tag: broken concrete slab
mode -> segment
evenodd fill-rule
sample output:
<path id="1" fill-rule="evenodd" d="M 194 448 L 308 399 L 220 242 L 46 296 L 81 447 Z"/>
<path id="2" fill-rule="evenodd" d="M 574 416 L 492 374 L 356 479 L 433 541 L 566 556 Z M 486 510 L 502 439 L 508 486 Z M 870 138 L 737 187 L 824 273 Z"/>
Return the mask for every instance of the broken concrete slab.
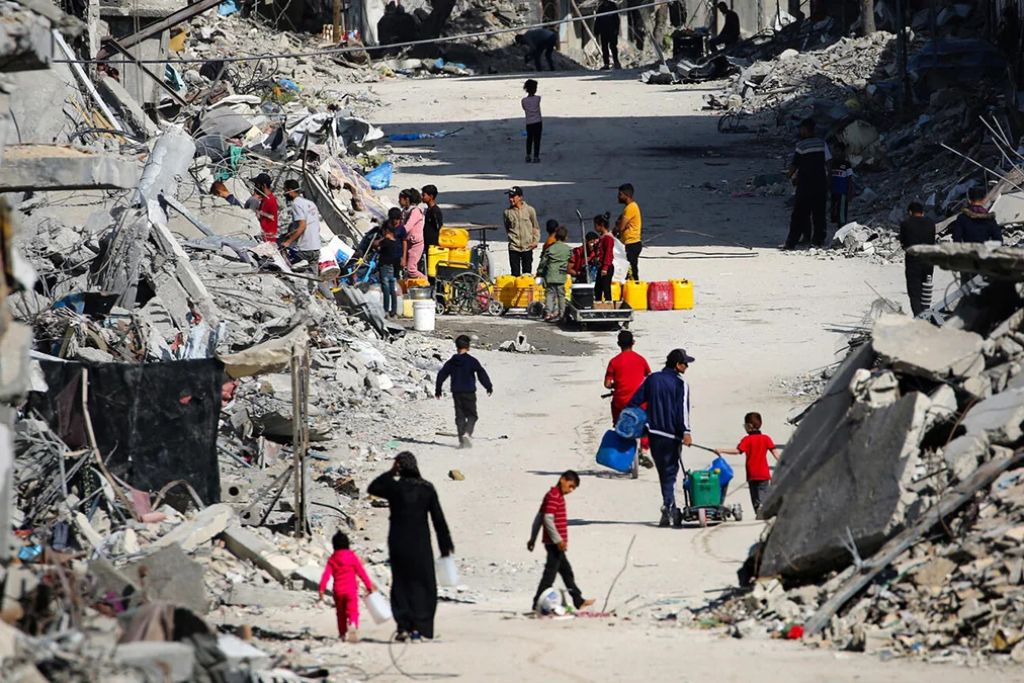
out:
<path id="1" fill-rule="evenodd" d="M 963 420 L 963 425 L 969 434 L 984 434 L 990 443 L 1009 446 L 1015 444 L 1024 434 L 1024 388 L 1008 388 L 1004 391 L 991 396 L 972 407 Z"/>
<path id="2" fill-rule="evenodd" d="M 229 504 L 219 503 L 210 506 L 199 512 L 194 518 L 179 525 L 152 544 L 152 548 L 164 548 L 174 544 L 185 552 L 190 553 L 223 532 L 236 518 L 234 510 Z"/>
<path id="3" fill-rule="evenodd" d="M 231 670 L 235 670 L 244 667 L 252 671 L 264 670 L 270 667 L 271 661 L 270 655 L 235 636 L 230 634 L 220 634 L 217 638 L 217 645 L 220 652 L 224 655 Z"/>
<path id="4" fill-rule="evenodd" d="M 4 154 L 4 170 L 0 177 L 0 192 L 102 189 L 130 189 L 135 187 L 140 177 L 139 168 L 135 160 L 78 149 L 70 146 L 37 144 L 39 145 L 13 145 L 6 148 Z"/>
<path id="5" fill-rule="evenodd" d="M 128 567 L 125 571 L 143 587 L 148 598 L 187 608 L 198 614 L 206 614 L 209 610 L 209 604 L 203 579 L 204 571 L 202 566 L 188 557 L 177 545 L 171 545 Z"/>
<path id="6" fill-rule="evenodd" d="M 816 576 L 850 563 L 851 556 L 847 546 L 851 539 L 862 557 L 870 555 L 901 527 L 916 496 L 907 490 L 919 458 L 919 447 L 929 401 L 923 394 L 914 391 L 888 407 L 872 412 L 855 424 L 848 418 L 843 424 L 847 436 L 827 444 L 836 451 L 800 481 L 791 483 L 776 515 L 776 519 L 762 552 L 758 575 L 764 577 L 781 576 L 794 578 Z"/>
<path id="7" fill-rule="evenodd" d="M 965 481 L 977 468 L 981 460 L 988 452 L 989 442 L 987 437 L 983 434 L 974 434 L 968 433 L 954 439 L 943 449 L 943 458 L 956 480 Z"/>
<path id="8" fill-rule="evenodd" d="M 774 515 L 789 491 L 796 487 L 821 466 L 822 462 L 832 456 L 848 436 L 844 419 L 855 400 L 849 390 L 850 383 L 857 370 L 870 368 L 874 363 L 876 356 L 871 344 L 862 344 L 848 354 L 827 385 L 821 396 L 812 406 L 800 422 L 782 455 L 766 499 L 763 503 L 759 517 L 766 519 Z"/>
<path id="9" fill-rule="evenodd" d="M 308 590 L 318 590 L 320 579 L 323 573 L 323 568 L 316 566 L 302 566 L 293 571 L 292 576 L 293 579 L 302 582 L 304 588 Z"/>
<path id="10" fill-rule="evenodd" d="M 246 584 L 235 584 L 228 595 L 224 600 L 224 604 L 236 606 L 258 606 L 266 608 L 278 608 L 298 606 L 308 603 L 311 598 L 310 594 L 298 591 L 284 590 L 278 586 L 269 586 L 265 587 Z"/>
<path id="11" fill-rule="evenodd" d="M 966 377 L 978 374 L 984 369 L 982 354 L 984 339 L 976 333 L 936 327 L 929 322 L 892 314 L 880 316 L 873 329 L 872 347 L 895 371 L 935 380 Z"/>
<path id="12" fill-rule="evenodd" d="M 96 82 L 97 89 L 115 114 L 126 124 L 140 134 L 146 137 L 154 137 L 160 133 L 160 129 L 145 113 L 141 107 L 122 85 L 108 75 L 100 74 Z"/>
<path id="13" fill-rule="evenodd" d="M 235 556 L 252 562 L 282 584 L 286 583 L 299 567 L 292 559 L 256 534 L 233 522 L 222 534 L 227 548 Z"/>
<path id="14" fill-rule="evenodd" d="M 988 246 L 982 243 L 944 243 L 935 245 L 922 245 L 911 247 L 907 254 L 919 257 L 923 261 L 947 270 L 963 273 L 980 274 L 993 279 L 1017 282 L 1024 281 L 1024 249 L 1004 246 Z"/>
<path id="15" fill-rule="evenodd" d="M 114 661 L 145 672 L 154 680 L 167 681 L 171 683 L 185 683 L 191 680 L 196 662 L 194 647 L 182 642 L 138 641 L 118 645 L 113 654 Z"/>

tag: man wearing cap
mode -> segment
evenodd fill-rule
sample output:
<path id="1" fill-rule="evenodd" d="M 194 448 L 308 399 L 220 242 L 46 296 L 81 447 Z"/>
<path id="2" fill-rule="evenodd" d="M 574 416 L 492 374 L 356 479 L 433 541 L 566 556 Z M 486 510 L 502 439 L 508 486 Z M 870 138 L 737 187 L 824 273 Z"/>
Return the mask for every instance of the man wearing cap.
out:
<path id="1" fill-rule="evenodd" d="M 264 241 L 277 243 L 279 203 L 272 191 L 272 180 L 268 174 L 261 173 L 251 180 L 255 190 L 247 206 L 255 206 Z"/>
<path id="2" fill-rule="evenodd" d="M 524 201 L 522 187 L 514 186 L 508 190 L 509 207 L 503 212 L 504 224 L 508 237 L 509 258 L 511 274 L 515 276 L 532 273 L 533 259 L 533 252 L 540 241 L 540 229 L 536 211 Z"/>
<path id="3" fill-rule="evenodd" d="M 290 179 L 285 182 L 285 196 L 291 205 L 292 221 L 289 233 L 281 243 L 282 247 L 288 248 L 294 246 L 300 260 L 306 261 L 309 267 L 315 271 L 318 266 L 321 247 L 320 226 L 320 215 L 315 203 L 301 196 L 298 181 L 294 179 Z"/>
<path id="4" fill-rule="evenodd" d="M 630 407 L 640 407 L 646 402 L 647 424 L 651 453 L 659 475 L 663 501 L 659 526 L 666 527 L 671 523 L 677 528 L 682 527 L 682 519 L 675 501 L 675 485 L 681 462 L 681 445 L 691 446 L 692 441 L 690 423 L 690 392 L 683 375 L 694 359 L 686 353 L 685 349 L 674 349 L 668 355 L 665 366 L 662 370 L 647 377 L 628 403 Z"/>

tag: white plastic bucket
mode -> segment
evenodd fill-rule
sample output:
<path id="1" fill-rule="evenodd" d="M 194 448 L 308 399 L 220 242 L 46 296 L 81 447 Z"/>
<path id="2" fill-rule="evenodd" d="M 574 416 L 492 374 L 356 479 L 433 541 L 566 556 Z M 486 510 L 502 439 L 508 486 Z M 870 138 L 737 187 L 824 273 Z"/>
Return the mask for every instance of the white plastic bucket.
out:
<path id="1" fill-rule="evenodd" d="M 328 281 L 332 281 L 338 278 L 341 272 L 337 262 L 333 257 L 329 257 L 325 260 L 322 254 L 319 264 L 319 276 L 321 280 Z"/>
<path id="2" fill-rule="evenodd" d="M 436 305 L 433 300 L 413 300 L 413 326 L 416 331 L 425 332 L 433 331 L 435 328 L 435 321 Z"/>
<path id="3" fill-rule="evenodd" d="M 439 557 L 435 563 L 435 567 L 437 582 L 439 586 L 454 587 L 459 585 L 459 573 L 453 556 L 449 555 L 444 557 Z"/>
<path id="4" fill-rule="evenodd" d="M 392 619 L 392 612 L 387 598 L 381 592 L 375 591 L 364 596 L 364 603 L 371 617 L 376 624 L 382 624 Z"/>

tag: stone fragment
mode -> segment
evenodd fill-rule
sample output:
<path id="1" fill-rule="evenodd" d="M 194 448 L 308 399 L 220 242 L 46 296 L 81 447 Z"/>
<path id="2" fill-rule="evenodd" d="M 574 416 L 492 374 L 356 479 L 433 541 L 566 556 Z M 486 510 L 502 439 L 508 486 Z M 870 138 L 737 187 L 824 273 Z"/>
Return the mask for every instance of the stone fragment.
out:
<path id="1" fill-rule="evenodd" d="M 183 642 L 139 641 L 118 645 L 113 654 L 114 661 L 146 672 L 149 676 L 149 680 L 166 681 L 170 683 L 185 683 L 192 680 L 195 663 L 195 652 L 192 646 Z"/>
<path id="2" fill-rule="evenodd" d="M 236 523 L 232 523 L 223 533 L 227 549 L 238 558 L 253 562 L 257 566 L 267 572 L 283 585 L 299 567 L 290 557 L 265 541 L 258 535 L 242 527 Z"/>
<path id="3" fill-rule="evenodd" d="M 850 391 L 857 401 L 867 404 L 870 408 L 880 408 L 894 403 L 899 397 L 899 380 L 892 371 L 886 370 L 876 374 L 866 369 L 860 369 L 855 374 L 850 384 Z"/>
<path id="4" fill-rule="evenodd" d="M 246 584 L 237 584 L 232 586 L 230 592 L 223 602 L 228 605 L 249 606 L 256 606 L 274 608 L 290 607 L 304 604 L 309 598 L 309 594 L 296 591 L 285 590 L 275 585 L 265 587 Z"/>
<path id="5" fill-rule="evenodd" d="M 983 340 L 981 336 L 972 332 L 936 327 L 929 322 L 892 314 L 880 316 L 873 329 L 873 346 L 877 353 L 898 372 L 939 380 L 954 377 L 965 377 L 981 371 L 984 367 L 977 364 L 981 356 Z"/>
<path id="6" fill-rule="evenodd" d="M 957 565 L 950 560 L 944 557 L 937 557 L 930 560 L 916 569 L 911 575 L 911 579 L 916 586 L 928 588 L 940 587 L 948 583 L 950 576 Z"/>
<path id="7" fill-rule="evenodd" d="M 208 542 L 226 529 L 228 525 L 234 521 L 236 516 L 234 510 L 229 504 L 219 503 L 210 506 L 199 512 L 194 518 L 179 525 L 155 542 L 152 547 L 161 548 L 174 544 L 179 546 L 184 551 L 190 553 L 200 546 Z"/>
<path id="8" fill-rule="evenodd" d="M 970 409 L 962 423 L 969 433 L 986 434 L 991 443 L 1002 445 L 1012 445 L 1023 436 L 1022 427 L 1024 423 L 1024 389 L 1012 388 L 991 396 Z"/>
<path id="9" fill-rule="evenodd" d="M 133 160 L 106 154 L 94 153 L 68 146 L 50 145 L 12 145 L 5 148 L 3 172 L 0 176 L 0 192 L 99 189 L 133 189 L 138 182 L 140 175 L 138 164 Z"/>
<path id="10" fill-rule="evenodd" d="M 270 655 L 233 635 L 227 634 L 220 634 L 217 639 L 217 647 L 225 657 L 230 668 L 234 670 L 245 667 L 251 671 L 258 671 L 268 669 L 271 663 Z"/>
<path id="11" fill-rule="evenodd" d="M 210 610 L 203 579 L 204 571 L 202 566 L 188 557 L 179 546 L 170 545 L 138 562 L 129 565 L 126 571 L 143 589 L 149 600 L 158 600 L 189 609 L 198 614 L 205 614 Z"/>
<path id="12" fill-rule="evenodd" d="M 963 481 L 977 468 L 981 460 L 988 452 L 989 443 L 984 434 L 976 434 L 968 433 L 954 439 L 943 450 L 943 459 L 956 479 Z"/>

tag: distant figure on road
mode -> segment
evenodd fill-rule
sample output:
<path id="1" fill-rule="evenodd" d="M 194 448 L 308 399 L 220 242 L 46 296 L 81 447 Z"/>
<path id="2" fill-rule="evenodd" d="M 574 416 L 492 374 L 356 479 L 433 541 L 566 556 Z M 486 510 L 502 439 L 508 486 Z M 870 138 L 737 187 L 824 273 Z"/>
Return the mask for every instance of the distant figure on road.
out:
<path id="1" fill-rule="evenodd" d="M 685 349 L 674 349 L 668 355 L 664 369 L 647 377 L 628 403 L 629 407 L 641 407 L 647 403 L 647 430 L 650 441 L 651 455 L 658 471 L 663 501 L 659 526 L 666 527 L 671 523 L 677 528 L 681 528 L 682 518 L 675 501 L 675 486 L 681 463 L 681 445 L 690 446 L 692 442 L 690 423 L 690 391 L 683 375 L 695 359 L 687 354 Z"/>
<path id="2" fill-rule="evenodd" d="M 623 211 L 617 220 L 615 233 L 625 246 L 627 259 L 630 265 L 629 279 L 639 281 L 639 259 L 642 248 L 642 218 L 640 209 L 634 198 L 635 191 L 632 184 L 626 183 L 618 188 L 618 202 L 624 205 Z"/>
<path id="3" fill-rule="evenodd" d="M 728 47 L 737 43 L 740 39 L 740 20 L 738 14 L 734 11 L 724 2 L 718 2 L 716 6 L 718 10 L 724 17 L 724 24 L 722 29 L 717 36 L 709 41 L 709 46 L 712 50 L 717 49 L 718 45 Z"/>
<path id="4" fill-rule="evenodd" d="M 543 28 L 536 28 L 515 37 L 515 44 L 527 46 L 528 50 L 524 58 L 524 63 L 528 63 L 532 59 L 537 72 L 542 70 L 540 58 L 543 52 L 551 72 L 555 70 L 553 62 L 553 53 L 558 47 L 558 34 L 553 31 Z"/>
<path id="5" fill-rule="evenodd" d="M 1003 242 L 1002 229 L 996 221 L 994 214 L 988 211 L 984 204 L 986 193 L 984 187 L 973 187 L 968 190 L 968 204 L 954 222 L 951 230 L 953 241 L 961 243 L 979 243 L 989 241 Z"/>
<path id="6" fill-rule="evenodd" d="M 607 70 L 611 68 L 610 55 L 613 61 L 615 70 L 621 68 L 618 53 L 618 40 L 620 33 L 620 14 L 609 14 L 605 16 L 599 16 L 595 19 L 594 30 L 601 45 L 603 64 L 602 70 Z M 610 12 L 617 12 L 619 8 L 616 2 L 609 0 L 603 0 L 598 7 L 596 13 L 599 15 Z"/>
<path id="7" fill-rule="evenodd" d="M 511 275 L 516 276 L 533 273 L 533 252 L 540 241 L 540 229 L 535 209 L 524 201 L 522 187 L 514 186 L 507 191 L 509 206 L 503 213 L 503 220 L 508 239 L 509 256 Z"/>
<path id="8" fill-rule="evenodd" d="M 933 266 L 925 263 L 918 258 L 907 254 L 905 258 L 905 274 L 908 297 L 910 301 L 912 315 L 916 317 L 931 306 L 933 282 Z M 908 216 L 900 223 L 899 238 L 904 251 L 915 245 L 933 245 L 936 241 L 936 226 L 934 221 L 924 215 L 924 207 L 918 202 L 912 202 L 908 208 Z"/>
<path id="9" fill-rule="evenodd" d="M 524 84 L 523 88 L 527 95 L 521 99 L 521 105 L 525 115 L 525 120 L 527 137 L 526 144 L 526 163 L 540 163 L 539 154 L 543 126 L 541 110 L 541 97 L 537 95 L 538 83 L 533 79 L 528 79 Z"/>
<path id="10" fill-rule="evenodd" d="M 396 456 L 393 467 L 370 483 L 367 490 L 369 494 L 388 501 L 390 514 L 388 538 L 389 559 L 392 573 L 391 606 L 397 629 L 395 639 L 399 641 L 429 639 L 434 638 L 434 620 L 437 604 L 437 588 L 434 559 L 427 516 L 434 525 L 440 556 L 445 557 L 454 553 L 454 547 L 435 487 L 421 476 L 415 456 L 406 450 Z"/>
<path id="11" fill-rule="evenodd" d="M 478 360 L 469 354 L 471 339 L 466 335 L 459 335 L 455 340 L 456 352 L 442 367 L 436 378 L 435 397 L 440 400 L 444 382 L 451 378 L 450 388 L 454 405 L 456 427 L 460 448 L 470 448 L 475 427 L 478 418 L 476 388 L 476 380 L 480 381 L 489 396 L 493 394 L 493 386 L 487 373 Z"/>
<path id="12" fill-rule="evenodd" d="M 795 201 L 792 211 L 788 236 L 782 248 L 786 250 L 795 249 L 798 244 L 810 237 L 813 245 L 821 247 L 825 245 L 827 231 L 826 210 L 829 182 L 828 163 L 831 159 L 831 153 L 825 141 L 815 135 L 815 121 L 809 118 L 801 123 L 799 131 L 800 139 L 797 143 L 788 174 L 796 186 Z M 813 220 L 813 236 L 810 235 Z"/>

